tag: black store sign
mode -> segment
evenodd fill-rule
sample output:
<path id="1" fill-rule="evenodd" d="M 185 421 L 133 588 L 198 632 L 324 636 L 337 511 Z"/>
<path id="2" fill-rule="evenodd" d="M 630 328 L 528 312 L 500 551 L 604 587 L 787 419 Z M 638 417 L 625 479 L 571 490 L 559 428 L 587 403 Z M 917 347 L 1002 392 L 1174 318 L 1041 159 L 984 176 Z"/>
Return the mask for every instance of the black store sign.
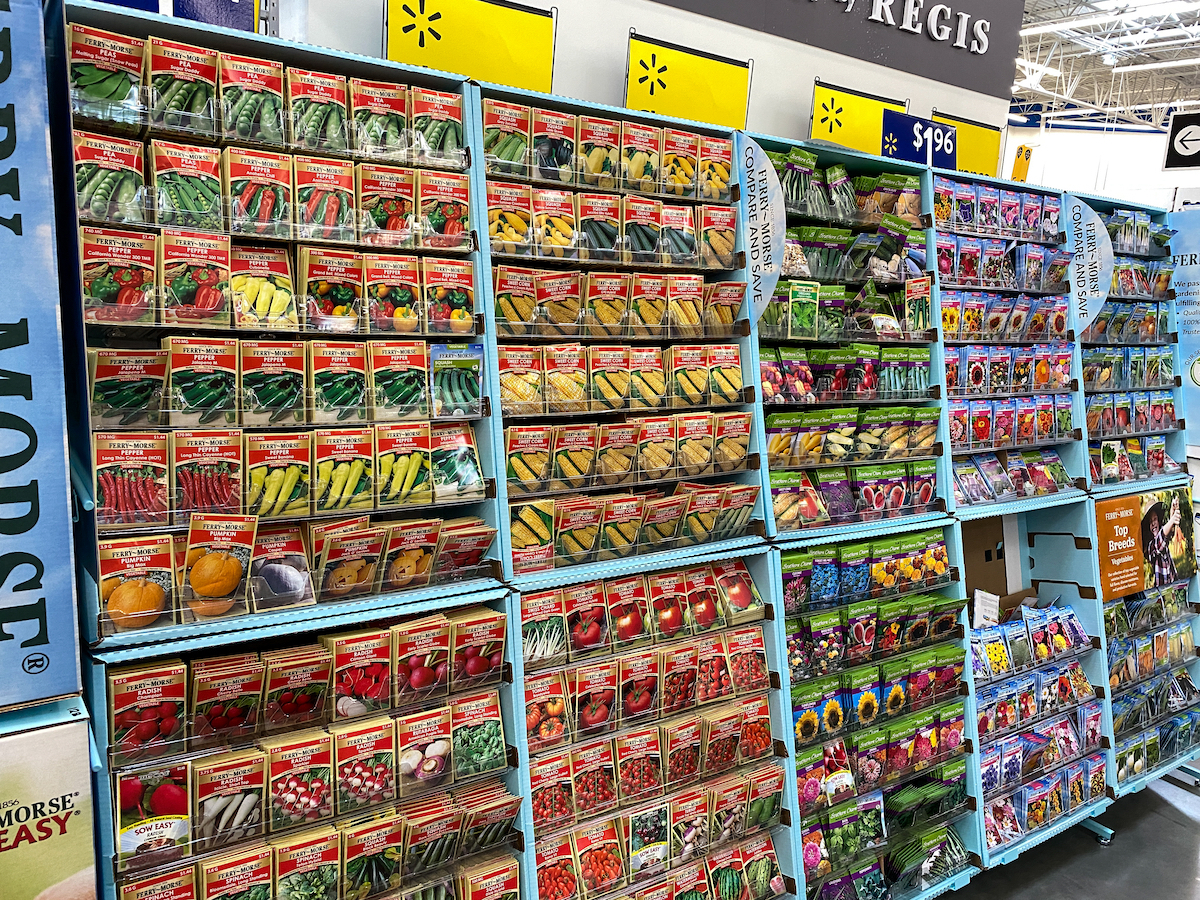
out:
<path id="1" fill-rule="evenodd" d="M 942 4 L 921 0 L 715 0 L 655 0 L 660 3 L 938 81 L 1006 99 L 1011 96 L 1024 4 L 1023 0 L 954 0 Z"/>

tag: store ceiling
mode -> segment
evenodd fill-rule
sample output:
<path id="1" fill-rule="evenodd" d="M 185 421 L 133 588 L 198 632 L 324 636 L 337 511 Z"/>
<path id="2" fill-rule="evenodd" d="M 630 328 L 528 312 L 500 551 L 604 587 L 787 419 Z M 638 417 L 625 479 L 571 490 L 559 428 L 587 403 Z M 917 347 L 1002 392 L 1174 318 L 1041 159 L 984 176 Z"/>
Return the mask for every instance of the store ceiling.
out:
<path id="1" fill-rule="evenodd" d="M 1022 116 L 1032 125 L 1093 127 L 1125 126 L 1141 130 L 1165 130 L 1173 109 L 1200 111 L 1200 3 L 1189 0 L 1089 0 L 1026 0 L 1020 55 L 1016 69 L 1011 120 L 1019 125 Z"/>

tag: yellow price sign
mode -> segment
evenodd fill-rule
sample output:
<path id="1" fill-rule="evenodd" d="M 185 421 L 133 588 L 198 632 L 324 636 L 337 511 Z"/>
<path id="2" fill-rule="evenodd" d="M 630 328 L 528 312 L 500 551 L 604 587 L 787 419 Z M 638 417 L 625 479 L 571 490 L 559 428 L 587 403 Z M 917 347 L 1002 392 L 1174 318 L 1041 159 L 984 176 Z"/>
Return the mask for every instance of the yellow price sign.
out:
<path id="1" fill-rule="evenodd" d="M 387 56 L 389 60 L 432 68 L 513 87 L 550 93 L 551 89 L 555 40 L 555 21 L 551 12 L 503 0 L 387 0 L 385 34 Z"/>
<path id="2" fill-rule="evenodd" d="M 733 128 L 745 128 L 750 85 L 750 63 L 725 58 L 631 33 L 628 50 L 628 66 L 624 104 L 627 108 Z"/>
<path id="3" fill-rule="evenodd" d="M 855 150 L 874 155 L 879 155 L 883 137 L 883 113 L 886 108 L 902 113 L 907 110 L 904 103 L 849 89 L 817 82 L 814 87 L 810 133 L 811 139 L 830 141 Z"/>
<path id="4" fill-rule="evenodd" d="M 1000 128 L 934 110 L 931 117 L 933 121 L 956 126 L 957 132 L 957 169 L 962 172 L 994 178 L 998 175 L 1000 162 L 1001 132 Z"/>

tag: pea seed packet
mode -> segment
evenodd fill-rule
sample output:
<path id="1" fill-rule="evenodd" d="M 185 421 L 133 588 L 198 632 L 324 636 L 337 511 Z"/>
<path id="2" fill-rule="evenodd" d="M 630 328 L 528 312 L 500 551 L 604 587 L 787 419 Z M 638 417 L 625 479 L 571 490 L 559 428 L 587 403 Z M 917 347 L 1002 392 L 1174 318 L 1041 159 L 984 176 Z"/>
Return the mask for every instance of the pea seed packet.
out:
<path id="1" fill-rule="evenodd" d="M 1002 626 L 1012 665 L 1014 671 L 1019 671 L 1031 665 L 1033 661 L 1032 650 L 1025 622 L 1020 620 L 1006 623 Z"/>

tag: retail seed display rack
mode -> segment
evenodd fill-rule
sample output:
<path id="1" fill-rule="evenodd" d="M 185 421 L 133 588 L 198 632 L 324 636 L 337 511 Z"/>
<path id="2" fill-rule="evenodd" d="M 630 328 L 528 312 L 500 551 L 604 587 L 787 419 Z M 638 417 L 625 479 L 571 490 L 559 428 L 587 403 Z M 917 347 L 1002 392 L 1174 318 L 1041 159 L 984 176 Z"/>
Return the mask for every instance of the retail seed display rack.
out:
<path id="1" fill-rule="evenodd" d="M 761 135 L 746 135 L 766 149 L 783 186 L 788 228 L 781 277 L 765 313 L 754 325 L 754 352 L 762 383 L 766 456 L 762 470 L 764 495 L 770 493 L 772 512 L 767 515 L 768 534 L 781 540 L 863 537 L 892 530 L 898 518 L 908 522 L 937 522 L 950 503 L 943 372 L 938 346 L 936 298 L 927 280 L 932 184 L 928 170 L 909 164 Z"/>
<path id="2" fill-rule="evenodd" d="M 512 846 L 520 846 L 511 658 L 496 531 L 496 474 L 479 287 L 484 262 L 470 204 L 471 170 L 483 160 L 464 145 L 479 108 L 461 77 L 85 3 L 47 8 L 60 244 L 66 350 L 75 387 L 68 391 L 88 690 L 103 765 L 95 780 L 101 885 L 110 899 L 135 881 L 218 883 L 232 867 L 270 893 L 288 859 L 314 849 L 304 873 L 334 888 L 408 896 L 453 888 L 458 876 L 520 880 Z M 365 811 L 377 823 L 369 835 L 358 826 Z"/>
<path id="3" fill-rule="evenodd" d="M 70 438 L 87 694 L 103 766 L 94 778 L 104 900 L 137 883 L 216 885 L 237 867 L 270 893 L 301 857 L 328 889 L 362 900 L 539 896 L 544 900 L 679 896 L 927 899 L 953 891 L 1196 757 L 1195 576 L 1168 578 L 1168 554 L 1190 534 L 1172 510 L 1189 497 L 1175 303 L 1163 211 L 1085 195 L 1117 245 L 1110 301 L 1084 322 L 1072 298 L 1064 211 L 1077 198 L 1052 190 L 463 79 L 454 75 L 76 0 L 46 7 Z M 752 140 L 768 152 L 786 199 L 784 273 L 761 318 L 746 303 L 748 216 L 738 170 Z M 1100 557 L 1102 520 L 1114 502 L 1155 520 L 1156 571 L 1116 593 Z M 972 586 L 999 582 L 977 535 L 1003 528 L 1005 607 L 1024 605 L 1018 620 L 974 629 Z"/>

